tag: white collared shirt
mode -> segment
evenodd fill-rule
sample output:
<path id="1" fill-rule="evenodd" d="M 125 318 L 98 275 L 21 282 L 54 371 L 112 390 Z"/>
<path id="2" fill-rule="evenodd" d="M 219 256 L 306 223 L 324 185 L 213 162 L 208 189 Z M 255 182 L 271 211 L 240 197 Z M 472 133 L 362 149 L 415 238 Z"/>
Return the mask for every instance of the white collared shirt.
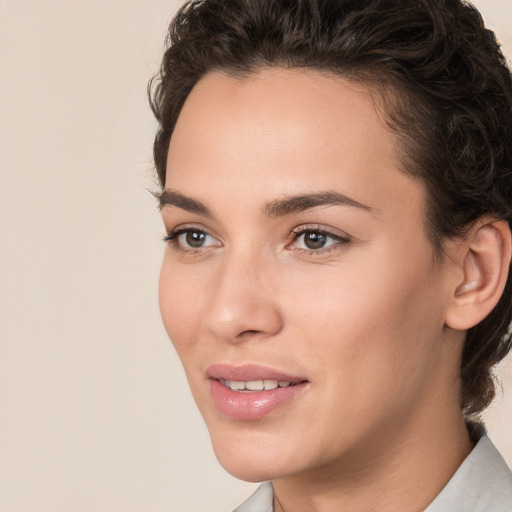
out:
<path id="1" fill-rule="evenodd" d="M 425 510 L 425 512 L 512 512 L 512 474 L 503 458 L 488 437 L 484 434 L 474 448 L 441 492 Z M 273 512 L 273 490 L 271 482 L 263 482 L 252 496 L 232 512 Z"/>

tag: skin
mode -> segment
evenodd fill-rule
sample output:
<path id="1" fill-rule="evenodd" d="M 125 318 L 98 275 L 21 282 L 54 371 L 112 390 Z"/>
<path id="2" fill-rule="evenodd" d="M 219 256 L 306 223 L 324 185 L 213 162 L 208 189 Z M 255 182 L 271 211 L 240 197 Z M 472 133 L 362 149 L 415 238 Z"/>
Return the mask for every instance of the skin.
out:
<path id="1" fill-rule="evenodd" d="M 186 232 L 167 243 L 160 279 L 160 300 L 163 323 L 182 361 L 197 404 L 205 420 L 219 462 L 234 476 L 251 481 L 273 480 L 276 511 L 409 511 L 423 510 L 440 491 L 472 448 L 459 407 L 458 365 L 465 332 L 446 327 L 446 311 L 453 311 L 454 281 L 462 276 L 456 255 L 437 261 L 424 229 L 425 194 L 421 184 L 401 171 L 397 137 L 386 128 L 383 111 L 375 95 L 365 86 L 311 71 L 272 69 L 239 79 L 211 72 L 196 85 L 186 101 L 171 140 L 166 179 L 167 187 L 206 206 L 210 214 L 174 200 L 161 208 L 167 233 L 180 229 L 207 234 L 201 247 L 187 245 Z M 292 400 L 257 421 L 226 418 L 213 404 L 206 369 L 213 363 L 262 365 L 307 378 L 307 388 Z M 298 195 L 310 196 L 328 191 L 344 195 L 363 206 L 333 204 L 268 216 L 264 205 Z M 329 232 L 325 248 L 307 249 L 303 235 L 293 235 L 303 230 Z"/>

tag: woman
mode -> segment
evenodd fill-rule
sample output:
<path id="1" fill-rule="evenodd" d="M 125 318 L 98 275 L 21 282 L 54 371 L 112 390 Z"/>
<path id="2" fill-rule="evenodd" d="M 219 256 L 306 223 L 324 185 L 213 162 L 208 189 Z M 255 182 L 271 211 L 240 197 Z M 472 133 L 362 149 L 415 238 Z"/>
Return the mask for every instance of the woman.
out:
<path id="1" fill-rule="evenodd" d="M 383 511 L 512 511 L 512 475 L 477 420 L 495 394 L 491 370 L 510 350 L 511 293 L 512 145 L 512 83 L 498 46 L 475 9 L 460 0 L 207 0 L 187 3 L 172 22 L 168 47 L 150 100 L 160 126 L 153 149 L 162 191 L 159 197 L 168 243 L 161 271 L 160 300 L 163 322 L 184 366 L 195 399 L 207 425 L 217 457 L 228 472 L 243 480 L 267 482 L 237 511 Z"/>

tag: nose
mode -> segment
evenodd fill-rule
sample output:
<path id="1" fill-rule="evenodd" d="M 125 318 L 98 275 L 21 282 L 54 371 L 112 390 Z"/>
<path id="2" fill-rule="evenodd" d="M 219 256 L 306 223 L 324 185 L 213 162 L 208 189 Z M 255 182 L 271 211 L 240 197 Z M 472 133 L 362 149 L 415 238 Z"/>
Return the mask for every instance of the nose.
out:
<path id="1" fill-rule="evenodd" d="M 207 331 L 218 340 L 231 343 L 238 343 L 250 339 L 264 339 L 279 333 L 283 326 L 283 318 L 278 304 L 279 298 L 276 293 L 276 286 L 268 262 L 254 257 L 242 257 L 234 255 L 225 259 L 217 270 L 216 275 L 204 316 L 204 325 Z"/>

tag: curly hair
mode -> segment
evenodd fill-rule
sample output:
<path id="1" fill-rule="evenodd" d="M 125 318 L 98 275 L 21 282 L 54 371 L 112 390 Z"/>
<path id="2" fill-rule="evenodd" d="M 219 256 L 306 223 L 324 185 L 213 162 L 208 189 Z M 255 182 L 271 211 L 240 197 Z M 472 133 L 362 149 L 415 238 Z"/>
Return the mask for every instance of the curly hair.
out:
<path id="1" fill-rule="evenodd" d="M 443 241 L 463 235 L 476 220 L 484 216 L 507 221 L 510 227 L 512 219 L 512 78 L 494 33 L 486 29 L 479 13 L 471 4 L 462 0 L 204 0 L 186 2 L 171 23 L 167 37 L 167 46 L 159 72 L 149 83 L 150 104 L 160 126 L 154 142 L 154 161 L 161 186 L 165 188 L 165 172 L 169 143 L 183 104 L 195 84 L 210 71 L 218 71 L 242 77 L 269 67 L 304 68 L 333 73 L 348 79 L 376 86 L 384 100 L 389 127 L 397 133 L 400 142 L 402 171 L 423 181 L 427 191 L 425 222 L 426 232 L 438 256 L 443 257 Z M 466 417 L 476 417 L 495 397 L 495 384 L 492 369 L 509 351 L 512 345 L 512 334 L 509 329 L 512 317 L 512 278 L 509 274 L 504 292 L 498 304 L 486 318 L 467 332 L 460 365 L 461 407 Z"/>

